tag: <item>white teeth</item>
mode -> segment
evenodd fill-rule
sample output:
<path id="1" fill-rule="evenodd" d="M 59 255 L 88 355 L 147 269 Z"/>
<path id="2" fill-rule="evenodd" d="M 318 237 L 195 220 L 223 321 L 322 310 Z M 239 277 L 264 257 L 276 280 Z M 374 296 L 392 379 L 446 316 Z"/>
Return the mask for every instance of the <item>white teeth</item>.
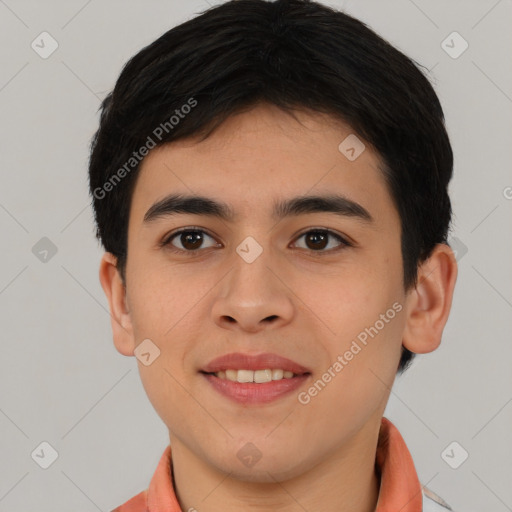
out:
<path id="1" fill-rule="evenodd" d="M 254 371 L 248 370 L 244 370 L 226 369 L 228 370 L 216 372 L 215 375 L 219 378 L 241 383 L 249 383 L 253 382 L 258 383 L 265 383 L 274 380 L 289 379 L 293 377 L 294 373 L 290 371 L 285 371 L 281 369 L 267 369 Z"/>
<path id="2" fill-rule="evenodd" d="M 272 371 L 272 380 L 279 380 L 283 378 L 283 374 L 284 374 L 283 370 L 279 369 L 275 369 L 273 370 Z"/>
<path id="3" fill-rule="evenodd" d="M 266 370 L 262 370 L 254 371 L 254 382 L 259 383 L 263 383 L 272 381 L 272 371 L 269 369 L 264 369 Z"/>
<path id="4" fill-rule="evenodd" d="M 236 370 L 229 369 L 225 371 L 225 378 L 228 380 L 233 381 L 237 381 L 237 374 L 238 374 L 237 370 Z M 222 373 L 224 372 L 217 372 L 216 375 L 217 377 L 222 378 L 223 378 Z"/>
<path id="5" fill-rule="evenodd" d="M 253 382 L 254 372 L 255 371 L 245 370 L 238 370 L 237 375 L 237 381 L 241 383 Z"/>

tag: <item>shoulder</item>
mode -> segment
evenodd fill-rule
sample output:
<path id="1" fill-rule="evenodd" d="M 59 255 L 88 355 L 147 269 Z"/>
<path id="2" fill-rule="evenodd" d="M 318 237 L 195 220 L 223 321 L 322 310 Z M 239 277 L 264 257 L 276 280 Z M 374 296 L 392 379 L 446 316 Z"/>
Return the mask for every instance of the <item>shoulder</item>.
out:
<path id="1" fill-rule="evenodd" d="M 453 509 L 439 496 L 429 489 L 423 485 L 422 491 L 423 499 L 423 512 L 442 512 L 453 511 Z"/>
<path id="2" fill-rule="evenodd" d="M 123 504 L 116 508 L 110 512 L 147 512 L 147 490 L 144 490 Z"/>

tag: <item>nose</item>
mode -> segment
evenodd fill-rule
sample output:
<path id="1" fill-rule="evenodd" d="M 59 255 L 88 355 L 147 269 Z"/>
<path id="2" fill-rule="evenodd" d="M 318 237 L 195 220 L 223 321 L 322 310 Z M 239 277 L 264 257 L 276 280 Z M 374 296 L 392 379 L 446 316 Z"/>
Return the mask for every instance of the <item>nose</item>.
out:
<path id="1" fill-rule="evenodd" d="M 248 263 L 241 258 L 234 263 L 234 267 L 228 274 L 219 287 L 212 309 L 213 320 L 216 324 L 224 329 L 256 333 L 260 331 L 282 327 L 291 321 L 294 315 L 293 294 L 290 288 L 286 283 L 286 277 L 280 274 L 280 272 L 271 268 L 268 259 L 262 254 L 253 263 Z"/>

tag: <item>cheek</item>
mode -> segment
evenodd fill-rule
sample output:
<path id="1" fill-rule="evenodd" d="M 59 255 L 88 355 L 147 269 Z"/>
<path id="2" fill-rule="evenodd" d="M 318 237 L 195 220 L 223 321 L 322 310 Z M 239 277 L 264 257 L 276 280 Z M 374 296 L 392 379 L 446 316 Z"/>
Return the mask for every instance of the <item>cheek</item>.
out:
<path id="1" fill-rule="evenodd" d="M 167 266 L 160 268 L 154 266 L 150 272 L 144 269 L 133 268 L 132 278 L 129 282 L 130 288 L 129 292 L 132 323 L 136 336 L 153 337 L 163 342 L 173 336 L 176 331 L 182 330 L 189 320 L 190 313 L 198 302 L 208 292 L 209 288 L 203 279 L 184 279 L 179 269 L 171 269 Z"/>
<path id="2" fill-rule="evenodd" d="M 372 312 L 361 312 L 356 318 L 350 314 L 339 314 L 337 335 L 323 341 L 328 356 L 327 361 L 310 388 L 306 390 L 308 396 L 302 397 L 304 402 L 310 400 L 306 408 L 310 418 L 323 418 L 321 424 L 316 424 L 315 429 L 319 438 L 332 436 L 332 432 L 342 432 L 347 429 L 349 424 L 355 430 L 368 421 L 369 417 L 379 411 L 383 411 L 395 378 L 401 350 L 401 331 L 403 327 L 402 317 L 398 314 L 391 318 L 396 311 L 392 308 L 383 309 L 385 315 L 389 310 L 388 324 L 381 320 Z M 372 303 L 373 311 L 379 311 Z"/>
<path id="3" fill-rule="evenodd" d="M 318 327 L 319 342 L 324 346 L 328 360 L 324 362 L 328 367 L 337 361 L 338 356 L 346 356 L 347 365 L 342 372 L 350 375 L 351 379 L 360 380 L 362 375 L 371 376 L 370 369 L 382 369 L 386 381 L 393 375 L 400 356 L 402 337 L 405 321 L 404 297 L 401 291 L 401 280 L 396 270 L 390 270 L 387 274 L 376 265 L 372 269 L 352 267 L 350 272 L 327 277 L 307 294 L 307 305 L 313 313 L 308 313 Z M 348 367 L 357 369 L 353 374 L 351 370 L 345 371 Z"/>
<path id="4" fill-rule="evenodd" d="M 306 303 L 313 314 L 323 321 L 331 337 L 339 338 L 340 342 L 355 335 L 362 329 L 379 318 L 379 313 L 384 313 L 393 302 L 388 282 L 378 282 L 379 273 L 373 272 L 367 272 L 363 269 L 353 267 L 328 276 L 317 276 L 315 286 L 305 286 L 300 295 L 306 297 Z"/>

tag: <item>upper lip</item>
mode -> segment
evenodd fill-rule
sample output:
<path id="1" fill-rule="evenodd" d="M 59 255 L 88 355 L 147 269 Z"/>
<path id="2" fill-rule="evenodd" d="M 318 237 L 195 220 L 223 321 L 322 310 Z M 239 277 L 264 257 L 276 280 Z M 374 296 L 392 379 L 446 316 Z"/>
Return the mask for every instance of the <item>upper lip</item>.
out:
<path id="1" fill-rule="evenodd" d="M 271 353 L 262 353 L 257 355 L 253 355 L 241 353 L 229 353 L 214 359 L 201 369 L 202 372 L 213 373 L 230 369 L 260 370 L 269 369 L 282 369 L 285 371 L 290 371 L 296 374 L 300 374 L 311 373 L 308 369 L 296 362 L 284 357 Z"/>

